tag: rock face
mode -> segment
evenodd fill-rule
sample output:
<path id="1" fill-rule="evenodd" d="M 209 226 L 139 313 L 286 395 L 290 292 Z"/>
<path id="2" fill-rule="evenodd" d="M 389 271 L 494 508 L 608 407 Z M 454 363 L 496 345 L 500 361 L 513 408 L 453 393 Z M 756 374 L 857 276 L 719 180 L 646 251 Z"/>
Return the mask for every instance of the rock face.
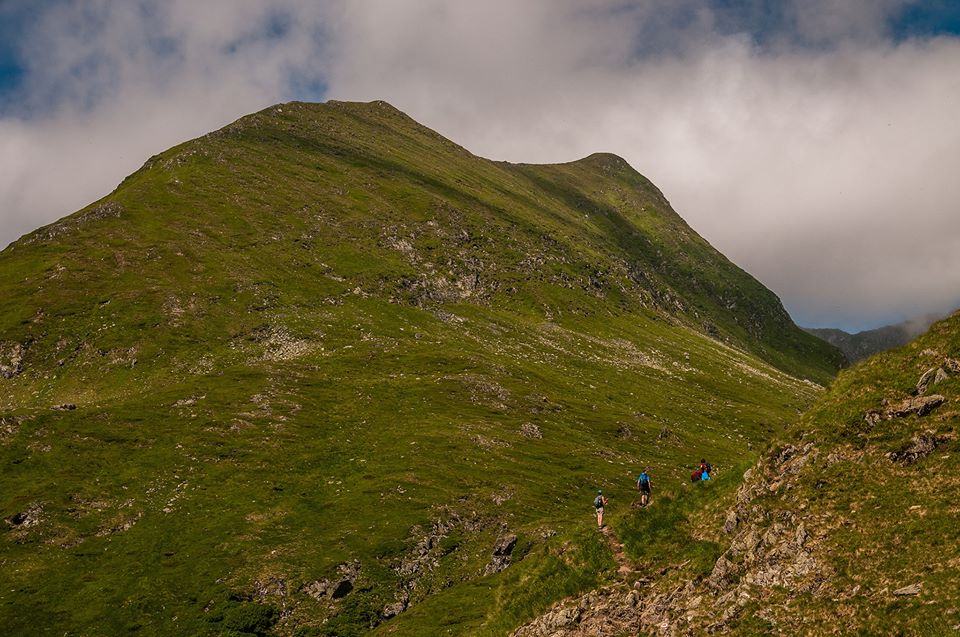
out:
<path id="1" fill-rule="evenodd" d="M 499 572 L 507 568 L 511 562 L 511 556 L 518 539 L 515 534 L 509 533 L 498 538 L 494 546 L 492 558 L 490 562 L 485 568 L 484 573 L 486 575 Z"/>

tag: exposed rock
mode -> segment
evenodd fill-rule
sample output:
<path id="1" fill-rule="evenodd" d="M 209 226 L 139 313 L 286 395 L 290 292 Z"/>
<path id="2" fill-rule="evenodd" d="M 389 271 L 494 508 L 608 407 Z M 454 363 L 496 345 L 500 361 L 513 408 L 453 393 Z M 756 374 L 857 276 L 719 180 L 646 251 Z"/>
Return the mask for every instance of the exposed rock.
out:
<path id="1" fill-rule="evenodd" d="M 903 417 L 913 414 L 921 417 L 929 413 L 948 400 L 943 396 L 936 393 L 929 396 L 920 396 L 903 400 L 882 410 L 875 410 L 865 413 L 865 419 L 869 424 L 874 425 L 883 420 Z"/>
<path id="2" fill-rule="evenodd" d="M 887 456 L 891 461 L 907 465 L 912 464 L 924 458 L 934 451 L 938 446 L 952 438 L 951 436 L 941 435 L 937 435 L 932 432 L 924 432 L 914 436 L 909 443 L 899 450 L 894 452 L 888 453 Z"/>
<path id="3" fill-rule="evenodd" d="M 10 441 L 17 435 L 24 420 L 23 418 L 16 416 L 4 416 L 0 418 L 0 442 L 5 443 Z"/>
<path id="4" fill-rule="evenodd" d="M 361 565 L 359 561 L 355 561 L 337 565 L 337 577 L 318 580 L 306 584 L 301 587 L 302 591 L 319 601 L 325 599 L 337 600 L 343 598 L 351 592 L 360 573 Z"/>
<path id="5" fill-rule="evenodd" d="M 16 376 L 22 372 L 23 357 L 26 351 L 26 346 L 18 342 L 0 342 L 0 378 L 10 379 Z"/>
<path id="6" fill-rule="evenodd" d="M 935 385 L 949 379 L 949 377 L 945 370 L 941 367 L 937 367 L 935 368 L 931 368 L 922 375 L 917 384 L 915 392 L 918 395 L 922 396 L 931 385 Z"/>
<path id="7" fill-rule="evenodd" d="M 400 580 L 400 585 L 394 601 L 381 609 L 381 616 L 390 617 L 403 612 L 413 604 L 415 600 L 411 598 L 411 593 L 416 590 L 422 578 L 439 566 L 443 550 L 442 541 L 457 528 L 472 533 L 478 532 L 490 526 L 494 521 L 488 518 L 467 518 L 453 512 L 448 518 L 435 520 L 429 531 L 425 532 L 419 525 L 411 529 L 414 545 L 407 555 L 400 559 L 393 568 Z"/>
<path id="8" fill-rule="evenodd" d="M 909 585 L 893 591 L 893 595 L 898 596 L 910 596 L 919 595 L 921 591 L 922 587 L 922 583 L 914 583 L 916 584 Z"/>
<path id="9" fill-rule="evenodd" d="M 520 430 L 521 435 L 533 439 L 542 439 L 542 433 L 540 429 L 537 425 L 532 423 L 526 422 L 521 425 Z"/>
<path id="10" fill-rule="evenodd" d="M 19 528 L 27 528 L 35 526 L 41 522 L 42 518 L 43 508 L 41 504 L 37 503 L 33 503 L 24 511 L 18 513 L 5 519 L 5 522 L 12 527 Z"/>
<path id="11" fill-rule="evenodd" d="M 105 201 L 90 209 L 82 211 L 64 218 L 53 224 L 28 235 L 21 240 L 24 245 L 40 242 L 49 241 L 59 236 L 71 233 L 87 223 L 110 217 L 119 217 L 125 209 L 120 204 L 112 201 Z"/>
<path id="12" fill-rule="evenodd" d="M 405 593 L 401 599 L 387 605 L 382 609 L 381 614 L 382 619 L 387 620 L 400 614 L 407 609 L 409 602 L 409 598 Z"/>
<path id="13" fill-rule="evenodd" d="M 76 404 L 70 403 L 65 403 L 61 404 L 55 405 L 51 407 L 52 410 L 63 411 L 69 411 L 76 410 L 77 407 Z"/>
<path id="14" fill-rule="evenodd" d="M 666 427 L 663 427 L 658 434 L 658 440 L 665 440 L 673 442 L 679 441 L 679 437 L 670 429 Z"/>
<path id="15" fill-rule="evenodd" d="M 484 574 L 486 575 L 499 572 L 505 569 L 510 565 L 512 553 L 516 545 L 518 537 L 513 533 L 499 536 L 494 546 L 492 559 L 489 564 L 485 567 Z"/>
<path id="16" fill-rule="evenodd" d="M 737 513 L 736 509 L 731 509 L 728 513 L 724 523 L 723 529 L 724 533 L 728 534 L 732 534 L 736 529 L 739 523 L 739 517 Z"/>

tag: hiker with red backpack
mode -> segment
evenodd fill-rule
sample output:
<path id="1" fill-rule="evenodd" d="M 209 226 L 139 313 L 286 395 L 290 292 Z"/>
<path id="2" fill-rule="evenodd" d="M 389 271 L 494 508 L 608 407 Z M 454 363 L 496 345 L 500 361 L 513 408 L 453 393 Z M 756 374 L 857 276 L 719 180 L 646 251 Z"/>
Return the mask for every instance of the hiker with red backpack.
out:
<path id="1" fill-rule="evenodd" d="M 711 479 L 712 467 L 705 459 L 701 459 L 699 466 L 691 475 L 691 481 L 694 482 L 707 481 Z"/>

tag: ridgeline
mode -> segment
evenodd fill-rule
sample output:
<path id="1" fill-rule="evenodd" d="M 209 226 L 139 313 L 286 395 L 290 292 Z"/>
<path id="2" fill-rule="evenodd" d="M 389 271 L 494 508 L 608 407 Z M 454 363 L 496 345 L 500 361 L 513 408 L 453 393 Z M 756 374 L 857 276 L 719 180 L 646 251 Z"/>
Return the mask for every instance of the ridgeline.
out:
<path id="1" fill-rule="evenodd" d="M 707 454 L 718 468 L 717 494 L 734 492 L 740 472 L 813 401 L 843 362 L 838 350 L 796 328 L 774 294 L 718 253 L 677 215 L 659 190 L 617 156 L 600 154 L 562 165 L 513 165 L 479 158 L 382 102 L 365 103 L 279 104 L 153 157 L 103 200 L 18 240 L 0 254 L 0 508 L 2 514 L 0 622 L 10 634 L 211 635 L 508 634 L 560 600 L 617 579 L 617 563 L 591 519 L 591 495 L 599 487 L 611 496 L 610 521 L 623 532 L 627 553 L 655 570 L 674 560 L 709 565 L 723 552 L 719 543 L 683 526 L 665 535 L 657 557 L 637 555 L 631 488 L 642 465 L 651 467 L 663 516 L 693 509 L 708 492 L 687 486 L 690 463 Z"/>

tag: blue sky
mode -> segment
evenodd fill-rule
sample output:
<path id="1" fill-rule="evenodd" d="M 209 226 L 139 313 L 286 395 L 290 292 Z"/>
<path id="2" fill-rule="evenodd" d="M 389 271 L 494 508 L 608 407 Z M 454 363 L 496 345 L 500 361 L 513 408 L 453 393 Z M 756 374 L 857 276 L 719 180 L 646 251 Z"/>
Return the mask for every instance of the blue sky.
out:
<path id="1" fill-rule="evenodd" d="M 715 246 L 780 295 L 795 320 L 804 325 L 866 328 L 960 305 L 960 191 L 955 175 L 960 168 L 960 2 L 953 0 L 546 0 L 466 2 L 439 0 L 163 0 L 0 0 L 0 246 L 105 195 L 149 156 L 270 104 L 293 99 L 383 99 L 480 155 L 511 161 L 568 161 L 598 151 L 616 152 L 659 185 L 682 216 Z"/>

